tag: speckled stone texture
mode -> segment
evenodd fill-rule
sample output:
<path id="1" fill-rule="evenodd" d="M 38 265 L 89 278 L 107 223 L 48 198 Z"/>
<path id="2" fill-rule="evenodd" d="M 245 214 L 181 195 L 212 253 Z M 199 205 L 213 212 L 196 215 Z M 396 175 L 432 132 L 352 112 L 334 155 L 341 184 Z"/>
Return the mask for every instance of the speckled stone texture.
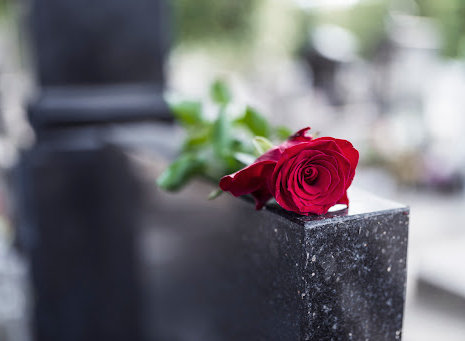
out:
<path id="1" fill-rule="evenodd" d="M 211 188 L 194 185 L 176 195 L 156 193 L 154 216 L 147 218 L 147 227 L 141 237 L 143 262 L 148 270 L 144 272 L 146 303 L 146 329 L 150 340 L 171 341 L 237 341 L 370 340 L 377 341 L 401 339 L 406 277 L 406 260 L 409 211 L 407 207 L 379 199 L 366 193 L 354 190 L 350 192 L 351 208 L 321 216 L 304 217 L 289 213 L 274 204 L 257 213 L 250 202 L 225 195 L 214 201 L 199 200 L 207 195 Z"/>
<path id="2" fill-rule="evenodd" d="M 408 219 L 406 210 L 393 210 L 342 218 L 334 218 L 321 222 L 308 222 L 304 224 L 304 248 L 305 256 L 300 268 L 304 288 L 302 298 L 305 308 L 305 314 L 302 318 L 302 340 L 397 340 L 401 339 L 406 272 L 407 231 Z"/>

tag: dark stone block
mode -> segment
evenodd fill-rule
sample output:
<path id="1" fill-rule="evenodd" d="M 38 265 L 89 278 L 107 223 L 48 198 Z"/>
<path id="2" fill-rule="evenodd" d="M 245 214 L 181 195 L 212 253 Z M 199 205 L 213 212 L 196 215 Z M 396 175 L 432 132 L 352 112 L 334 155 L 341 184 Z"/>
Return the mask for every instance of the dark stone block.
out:
<path id="1" fill-rule="evenodd" d="M 399 340 L 401 336 L 405 293 L 408 222 L 408 208 L 388 202 L 355 190 L 351 195 L 351 209 L 327 214 L 323 217 L 303 217 L 286 212 L 273 205 L 262 211 L 256 212 L 251 203 L 225 195 L 212 203 L 198 197 L 209 193 L 196 185 L 176 196 L 159 193 L 154 201 L 153 219 L 149 219 L 142 240 L 146 305 L 146 324 L 151 340 L 207 341 L 212 340 L 288 340 Z"/>
<path id="2" fill-rule="evenodd" d="M 141 213 L 141 189 L 131 170 L 128 158 L 120 149 L 106 145 L 99 145 L 88 148 L 73 148 L 69 145 L 55 143 L 52 148 L 43 146 L 28 152 L 23 158 L 21 177 L 26 182 L 21 195 L 24 208 L 20 233 L 22 247 L 30 257 L 31 269 L 32 291 L 34 299 L 34 317 L 33 321 L 34 341 L 61 341 L 142 340 L 142 328 L 140 286 L 137 273 L 136 239 Z"/>
<path id="3" fill-rule="evenodd" d="M 401 336 L 406 273 L 407 229 L 408 221 L 407 212 L 399 210 L 392 212 L 381 212 L 377 214 L 366 214 L 350 219 L 332 219 L 323 223 L 315 222 L 305 224 L 304 248 L 305 252 L 304 266 L 301 270 L 304 283 L 302 298 L 306 307 L 306 314 L 303 318 L 303 340 L 398 340 Z"/>
<path id="4" fill-rule="evenodd" d="M 91 86 L 83 87 L 76 86 L 60 87 L 48 87 L 43 89 L 37 99 L 30 105 L 28 113 L 30 122 L 36 130 L 67 127 L 94 124 L 154 121 L 172 121 L 173 117 L 163 97 L 162 89 L 156 85 L 134 85 Z"/>
<path id="5" fill-rule="evenodd" d="M 134 83 L 163 83 L 163 69 L 164 59 L 168 46 L 169 14 L 164 0 L 74 0 L 31 0 L 30 30 L 33 40 L 33 44 L 39 82 L 44 86 L 82 85 L 97 84 Z"/>
<path id="6" fill-rule="evenodd" d="M 172 115 L 163 99 L 164 77 L 163 72 L 165 57 L 168 49 L 169 13 L 165 0 L 100 0 L 96 2 L 87 0 L 32 0 L 28 18 L 31 38 L 31 48 L 39 87 L 37 96 L 31 103 L 28 111 L 30 121 L 37 133 L 45 129 L 107 123 L 117 123 L 154 120 L 172 120 Z"/>

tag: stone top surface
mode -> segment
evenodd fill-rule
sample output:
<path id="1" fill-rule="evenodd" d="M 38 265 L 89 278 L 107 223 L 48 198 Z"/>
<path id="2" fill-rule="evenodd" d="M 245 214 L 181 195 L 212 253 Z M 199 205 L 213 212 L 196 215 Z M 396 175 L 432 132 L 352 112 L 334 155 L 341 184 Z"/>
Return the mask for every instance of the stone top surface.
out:
<path id="1" fill-rule="evenodd" d="M 396 211 L 398 210 L 408 212 L 409 210 L 408 206 L 396 202 L 381 198 L 363 190 L 356 188 L 350 188 L 348 192 L 350 203 L 348 208 L 343 205 L 338 205 L 334 207 L 325 215 L 316 215 L 304 216 L 289 212 L 279 207 L 277 203 L 272 203 L 267 205 L 267 209 L 292 221 L 300 225 L 304 225 L 307 227 L 311 227 L 319 225 L 323 223 L 328 224 L 328 220 L 337 221 L 341 221 L 359 216 L 377 214 L 386 211 Z"/>

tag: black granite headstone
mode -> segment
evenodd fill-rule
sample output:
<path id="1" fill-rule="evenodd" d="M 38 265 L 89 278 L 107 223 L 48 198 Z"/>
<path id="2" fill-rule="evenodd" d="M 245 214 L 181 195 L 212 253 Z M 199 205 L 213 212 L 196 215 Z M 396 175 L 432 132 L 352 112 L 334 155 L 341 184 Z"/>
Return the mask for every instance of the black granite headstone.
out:
<path id="1" fill-rule="evenodd" d="M 26 180 L 26 186 L 21 194 L 27 208 L 20 233 L 22 238 L 21 242 L 30 259 L 34 304 L 34 319 L 33 323 L 34 341 L 57 341 L 142 340 L 140 283 L 138 279 L 135 238 L 141 211 L 141 188 L 131 170 L 127 157 L 119 148 L 91 143 L 84 147 L 69 150 L 65 139 L 62 144 L 56 143 L 31 150 L 23 157 L 22 178 Z"/>
<path id="2" fill-rule="evenodd" d="M 145 324 L 151 340 L 209 341 L 258 340 L 268 341 L 373 340 L 401 340 L 406 281 L 406 263 L 409 211 L 407 207 L 383 200 L 355 189 L 350 192 L 351 205 L 349 209 L 318 216 L 303 217 L 290 213 L 272 205 L 261 211 L 254 211 L 252 203 L 225 195 L 212 202 L 205 199 L 212 187 L 194 184 L 179 194 L 171 194 L 155 191 L 151 215 L 146 220 L 144 232 L 141 236 L 142 263 L 144 267 L 145 303 L 146 307 Z"/>
<path id="3" fill-rule="evenodd" d="M 35 341 L 129 341 L 147 340 L 143 335 L 138 269 L 137 249 L 134 243 L 140 225 L 142 198 L 137 176 L 133 173 L 124 144 L 114 130 L 138 137 L 137 124 L 149 129 L 161 120 L 173 120 L 163 97 L 164 86 L 163 67 L 168 45 L 168 15 L 165 0 L 32 0 L 28 13 L 32 55 L 38 82 L 36 97 L 29 103 L 28 116 L 36 136 L 35 145 L 25 152 L 18 168 L 18 184 L 20 215 L 19 242 L 31 260 L 32 294 L 34 298 L 33 337 Z"/>

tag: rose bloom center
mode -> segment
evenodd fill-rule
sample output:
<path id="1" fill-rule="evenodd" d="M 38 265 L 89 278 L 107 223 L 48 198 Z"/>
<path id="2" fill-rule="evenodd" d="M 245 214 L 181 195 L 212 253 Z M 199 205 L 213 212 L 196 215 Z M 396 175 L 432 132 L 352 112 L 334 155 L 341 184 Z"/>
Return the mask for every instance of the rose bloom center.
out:
<path id="1" fill-rule="evenodd" d="M 305 168 L 304 173 L 304 180 L 309 184 L 313 183 L 316 179 L 318 175 L 318 171 L 316 168 L 312 166 L 309 166 Z"/>

